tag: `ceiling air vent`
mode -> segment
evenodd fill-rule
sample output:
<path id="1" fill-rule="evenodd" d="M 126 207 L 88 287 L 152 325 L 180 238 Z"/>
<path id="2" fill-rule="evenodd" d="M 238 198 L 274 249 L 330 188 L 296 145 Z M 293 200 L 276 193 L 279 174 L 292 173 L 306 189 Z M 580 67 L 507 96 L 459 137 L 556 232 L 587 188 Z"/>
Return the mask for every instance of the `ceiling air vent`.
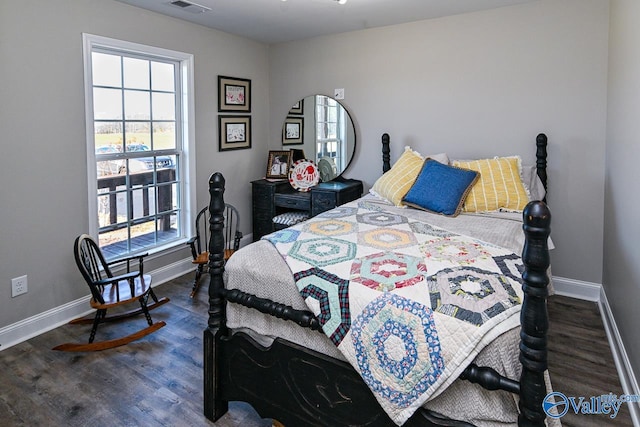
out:
<path id="1" fill-rule="evenodd" d="M 182 0 L 177 0 L 169 2 L 169 4 L 182 9 L 189 12 L 197 14 L 209 11 L 212 9 L 210 8 L 193 2 Z"/>

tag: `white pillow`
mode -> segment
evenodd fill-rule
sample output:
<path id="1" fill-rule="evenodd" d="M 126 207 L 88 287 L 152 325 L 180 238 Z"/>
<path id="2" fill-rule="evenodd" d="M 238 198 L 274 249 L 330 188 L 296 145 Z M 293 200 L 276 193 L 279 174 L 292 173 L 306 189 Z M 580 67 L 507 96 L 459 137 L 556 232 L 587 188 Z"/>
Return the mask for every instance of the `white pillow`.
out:
<path id="1" fill-rule="evenodd" d="M 542 182 L 537 174 L 537 169 L 535 165 L 529 165 L 521 167 L 521 175 L 522 181 L 530 197 L 530 200 L 543 200 L 546 194 L 544 186 Z"/>
<path id="2" fill-rule="evenodd" d="M 449 165 L 449 159 L 447 154 L 445 153 L 439 153 L 433 155 L 425 156 L 425 159 L 429 158 L 437 161 L 443 164 L 448 165 Z"/>

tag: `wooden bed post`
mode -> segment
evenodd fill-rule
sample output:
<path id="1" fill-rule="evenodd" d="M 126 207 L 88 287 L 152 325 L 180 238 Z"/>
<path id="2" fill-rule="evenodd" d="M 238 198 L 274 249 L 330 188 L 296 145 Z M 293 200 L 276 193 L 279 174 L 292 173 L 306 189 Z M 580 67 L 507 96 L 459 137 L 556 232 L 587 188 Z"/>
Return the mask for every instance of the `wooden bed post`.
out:
<path id="1" fill-rule="evenodd" d="M 524 223 L 523 228 L 526 238 L 522 256 L 525 270 L 522 276 L 524 283 L 523 287 L 524 299 L 521 314 L 521 328 L 520 361 L 522 365 L 522 372 L 520 378 L 520 393 L 518 426 L 523 427 L 545 425 L 545 414 L 542 407 L 542 403 L 547 393 L 544 374 L 547 369 L 547 342 L 548 316 L 546 304 L 548 293 L 547 286 L 549 282 L 548 269 L 550 262 L 547 241 L 550 231 L 551 214 L 545 203 L 538 201 L 528 203 L 523 212 Z"/>
<path id="2" fill-rule="evenodd" d="M 209 207 L 210 217 L 209 266 L 210 281 L 209 286 L 209 311 L 208 326 L 205 330 L 203 339 L 204 351 L 204 414 L 210 420 L 215 421 L 228 411 L 228 403 L 220 399 L 219 384 L 220 375 L 219 370 L 220 357 L 219 350 L 216 346 L 216 342 L 220 335 L 226 335 L 226 320 L 225 305 L 223 297 L 224 289 L 223 275 L 224 269 L 224 211 L 225 207 L 224 198 L 225 180 L 221 173 L 217 172 L 210 177 L 209 182 L 210 203 Z"/>
<path id="3" fill-rule="evenodd" d="M 386 173 L 390 168 L 390 139 L 389 134 L 385 133 L 382 136 L 382 147 L 383 169 L 383 173 Z"/>
<path id="4" fill-rule="evenodd" d="M 545 191 L 547 190 L 547 170 L 546 172 L 547 164 L 547 136 L 543 133 L 539 133 L 536 139 L 536 162 L 537 174 L 543 184 Z M 542 200 L 546 202 L 546 197 Z"/>

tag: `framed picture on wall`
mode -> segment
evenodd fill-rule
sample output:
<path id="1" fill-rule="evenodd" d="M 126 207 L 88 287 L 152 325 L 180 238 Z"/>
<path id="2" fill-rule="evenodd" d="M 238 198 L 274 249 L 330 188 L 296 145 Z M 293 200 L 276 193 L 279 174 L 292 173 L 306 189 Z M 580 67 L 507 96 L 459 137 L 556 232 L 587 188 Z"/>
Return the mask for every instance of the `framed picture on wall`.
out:
<path id="1" fill-rule="evenodd" d="M 303 106 L 304 108 L 303 100 L 301 100 L 292 106 L 292 107 L 289 112 L 289 114 L 299 114 L 299 115 L 303 114 Z"/>
<path id="2" fill-rule="evenodd" d="M 251 80 L 224 76 L 218 76 L 218 91 L 219 95 L 218 100 L 218 112 L 251 112 Z"/>
<path id="3" fill-rule="evenodd" d="M 251 116 L 233 116 L 219 115 L 219 151 L 225 151 L 230 150 L 251 148 Z"/>
<path id="4" fill-rule="evenodd" d="M 269 151 L 266 175 L 266 179 L 284 179 L 288 178 L 289 169 L 291 164 L 291 151 Z"/>
<path id="5" fill-rule="evenodd" d="M 294 145 L 303 143 L 304 121 L 304 117 L 287 117 L 284 122 L 283 126 L 282 145 Z"/>

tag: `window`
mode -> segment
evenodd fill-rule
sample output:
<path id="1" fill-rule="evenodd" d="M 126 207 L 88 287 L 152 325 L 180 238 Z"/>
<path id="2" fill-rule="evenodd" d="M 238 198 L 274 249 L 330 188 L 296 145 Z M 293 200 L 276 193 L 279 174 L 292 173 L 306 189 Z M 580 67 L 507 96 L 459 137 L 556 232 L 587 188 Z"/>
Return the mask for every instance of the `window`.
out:
<path id="1" fill-rule="evenodd" d="M 345 133 L 344 124 L 344 109 L 339 107 L 339 103 L 334 99 L 321 95 L 316 95 L 316 131 L 317 157 L 316 161 L 328 157 L 332 158 L 338 170 L 343 170 L 345 166 L 343 163 L 345 158 L 344 149 L 345 149 L 344 138 Z"/>
<path id="2" fill-rule="evenodd" d="M 190 55 L 96 36 L 85 35 L 85 84 L 87 119 L 87 149 L 89 164 L 89 208 L 91 231 L 107 258 L 156 250 L 183 241 L 187 228 L 190 195 L 185 184 L 188 169 L 189 135 L 186 118 L 189 104 L 189 80 L 192 60 Z"/>

